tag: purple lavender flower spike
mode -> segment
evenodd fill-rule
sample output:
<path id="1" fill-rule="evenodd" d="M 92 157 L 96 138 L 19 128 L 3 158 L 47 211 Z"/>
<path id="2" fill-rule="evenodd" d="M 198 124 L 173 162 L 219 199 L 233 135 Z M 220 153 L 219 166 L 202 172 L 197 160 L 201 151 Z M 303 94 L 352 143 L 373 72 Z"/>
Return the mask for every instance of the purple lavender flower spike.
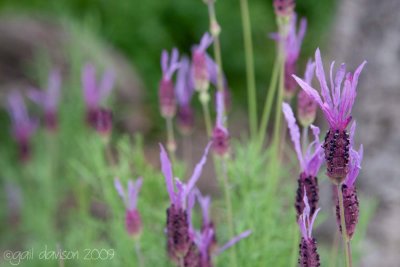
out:
<path id="1" fill-rule="evenodd" d="M 323 152 L 319 138 L 319 128 L 312 125 L 310 127 L 314 136 L 314 141 L 309 144 L 306 151 L 302 151 L 302 147 L 300 142 L 301 138 L 300 131 L 290 105 L 283 103 L 282 107 L 284 115 L 288 124 L 288 126 L 293 144 L 300 164 L 300 174 L 298 180 L 298 185 L 295 203 L 295 205 L 297 220 L 305 208 L 303 199 L 304 197 L 304 188 L 306 188 L 307 198 L 310 199 L 311 214 L 314 214 L 318 206 L 319 194 L 318 180 L 317 176 L 324 159 Z"/>
<path id="2" fill-rule="evenodd" d="M 298 217 L 298 222 L 300 230 L 302 236 L 299 248 L 299 258 L 298 262 L 301 267 L 320 267 L 320 259 L 319 255 L 317 251 L 317 244 L 315 238 L 312 237 L 312 230 L 314 222 L 318 213 L 320 209 L 317 209 L 311 217 L 309 204 L 306 190 L 304 187 L 304 199 L 303 199 L 305 207 L 302 214 Z"/>
<path id="3" fill-rule="evenodd" d="M 44 119 L 46 128 L 51 132 L 56 131 L 58 126 L 58 107 L 60 94 L 61 80 L 61 76 L 59 70 L 53 70 L 49 75 L 47 91 L 45 92 L 35 89 L 31 89 L 28 93 L 28 97 L 37 104 L 43 108 L 44 112 Z"/>
<path id="4" fill-rule="evenodd" d="M 180 67 L 178 71 L 176 84 L 175 89 L 178 106 L 178 123 L 180 131 L 185 135 L 190 134 L 192 131 L 194 123 L 194 114 L 193 110 L 191 106 L 191 101 L 194 91 L 193 81 L 190 69 L 190 63 L 188 57 L 183 57 L 180 63 Z"/>
<path id="5" fill-rule="evenodd" d="M 168 53 L 165 49 L 162 53 L 161 60 L 162 78 L 159 85 L 159 101 L 161 116 L 165 118 L 174 118 L 176 111 L 176 100 L 174 87 L 172 78 L 176 70 L 180 67 L 179 61 L 179 55 L 178 51 L 175 47 L 170 54 L 172 55 L 168 55 Z"/>
<path id="6" fill-rule="evenodd" d="M 230 146 L 230 136 L 228 130 L 225 128 L 224 123 L 225 118 L 224 101 L 224 95 L 222 92 L 218 91 L 216 94 L 216 102 L 217 115 L 216 124 L 214 128 L 212 137 L 213 141 L 213 149 L 216 154 L 220 156 L 226 156 L 229 154 Z"/>
<path id="7" fill-rule="evenodd" d="M 211 44 L 212 44 L 213 40 L 212 36 L 208 32 L 203 35 L 201 39 L 200 44 L 194 46 L 192 50 L 192 73 L 194 85 L 195 89 L 200 92 L 205 92 L 209 89 L 210 75 L 207 60 L 207 56 L 206 51 Z"/>
<path id="8" fill-rule="evenodd" d="M 96 71 L 95 66 L 89 63 L 84 66 L 82 73 L 82 79 L 84 98 L 86 106 L 86 120 L 87 124 L 101 134 L 106 136 L 110 134 L 112 127 L 112 114 L 110 110 L 102 107 L 101 102 L 105 100 L 113 89 L 114 81 L 114 76 L 113 72 L 109 70 L 105 72 L 101 80 L 99 85 L 97 84 Z"/>
<path id="9" fill-rule="evenodd" d="M 273 4 L 274 6 L 275 14 L 279 17 L 290 17 L 292 14 L 293 16 L 295 5 L 295 0 L 274 0 Z"/>
<path id="10" fill-rule="evenodd" d="M 8 96 L 8 107 L 7 105 L 8 112 L 11 118 L 12 126 L 12 134 L 18 145 L 19 153 L 19 157 L 22 162 L 26 162 L 29 160 L 31 153 L 30 141 L 31 137 L 37 128 L 38 123 L 35 119 L 30 118 L 26 108 L 24 100 L 21 94 L 17 91 L 12 91 Z"/>
<path id="11" fill-rule="evenodd" d="M 190 199 L 190 195 L 195 186 L 196 183 L 200 177 L 202 170 L 207 158 L 208 152 L 212 143 L 209 142 L 200 161 L 196 166 L 191 177 L 186 184 L 181 182 L 177 177 L 174 185 L 172 166 L 164 147 L 160 144 L 161 153 L 160 154 L 161 167 L 166 181 L 167 190 L 170 198 L 170 206 L 167 210 L 167 246 L 170 259 L 175 262 L 178 262 L 185 259 L 188 254 L 193 252 L 192 249 L 194 240 L 191 231 L 191 224 L 188 214 L 190 206 L 190 201 L 188 203 L 188 197 Z"/>
<path id="12" fill-rule="evenodd" d="M 128 234 L 134 238 L 138 238 L 142 231 L 142 223 L 140 214 L 137 208 L 137 203 L 138 195 L 140 191 L 142 184 L 143 180 L 142 178 L 138 178 L 135 183 L 131 180 L 128 181 L 128 190 L 126 193 L 123 187 L 118 178 L 115 178 L 114 183 L 116 189 L 119 195 L 123 201 L 126 208 L 125 219 L 125 226 Z"/>
<path id="13" fill-rule="evenodd" d="M 363 156 L 363 146 L 361 145 L 358 151 L 357 151 L 352 148 L 350 150 L 350 157 L 349 172 L 344 182 L 341 187 L 343 195 L 343 199 L 345 218 L 346 232 L 350 240 L 352 238 L 359 218 L 359 203 L 357 194 L 357 190 L 355 185 L 355 181 L 361 169 L 361 164 Z M 335 199 L 336 205 L 336 213 L 337 223 L 340 231 L 342 231 L 341 224 L 341 220 L 339 202 L 338 198 L 336 193 Z M 353 147 L 353 138 L 355 127 L 355 121 L 352 126 L 350 136 L 351 144 Z"/>
<path id="14" fill-rule="evenodd" d="M 305 91 L 301 90 L 298 94 L 298 100 L 297 104 L 298 110 L 298 116 L 300 124 L 304 127 L 307 127 L 314 122 L 315 118 L 316 118 L 317 104 Z M 305 82 L 310 85 L 312 84 L 315 68 L 315 63 L 310 60 L 307 63 L 304 79 Z"/>
<path id="15" fill-rule="evenodd" d="M 349 171 L 349 146 L 350 148 L 349 134 L 346 129 L 351 119 L 351 112 L 356 96 L 356 89 L 359 76 L 366 62 L 365 60 L 356 70 L 354 74 L 350 73 L 345 74 L 345 65 L 342 64 L 336 74 L 335 79 L 333 79 L 333 71 L 334 63 L 331 64 L 330 79 L 331 88 L 328 87 L 326 80 L 320 53 L 318 48 L 315 53 L 316 67 L 316 76 L 320 83 L 322 99 L 318 92 L 309 84 L 298 77 L 294 75 L 293 76 L 302 89 L 311 97 L 315 100 L 322 110 L 329 124 L 330 128 L 326 135 L 324 144 L 325 156 L 327 163 L 327 174 L 335 184 L 339 184 L 343 182 Z"/>

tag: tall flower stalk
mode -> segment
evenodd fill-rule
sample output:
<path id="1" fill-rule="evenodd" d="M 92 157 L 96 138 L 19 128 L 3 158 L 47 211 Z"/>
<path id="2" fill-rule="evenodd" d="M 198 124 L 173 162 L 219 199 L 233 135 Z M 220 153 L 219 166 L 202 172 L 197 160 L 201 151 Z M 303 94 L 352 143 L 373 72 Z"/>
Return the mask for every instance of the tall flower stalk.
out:
<path id="1" fill-rule="evenodd" d="M 257 125 L 258 121 L 257 114 L 257 107 L 256 84 L 254 67 L 253 50 L 253 46 L 251 32 L 251 25 L 249 12 L 248 1 L 246 0 L 240 0 L 241 12 L 243 31 L 244 47 L 245 53 L 246 75 L 247 82 L 248 102 L 249 121 L 250 135 L 255 139 L 257 132 Z"/>
<path id="2" fill-rule="evenodd" d="M 315 53 L 316 71 L 316 75 L 320 85 L 322 98 L 317 90 L 316 90 L 309 84 L 295 75 L 293 75 L 299 85 L 309 96 L 313 98 L 320 107 L 324 114 L 330 128 L 325 137 L 325 141 L 323 146 L 327 165 L 327 175 L 337 187 L 338 197 L 339 214 L 341 225 L 343 243 L 345 248 L 346 260 L 346 266 L 351 267 L 352 263 L 350 243 L 350 239 L 347 230 L 345 217 L 346 213 L 342 189 L 351 170 L 350 163 L 355 155 L 352 151 L 351 144 L 355 129 L 355 124 L 348 133 L 347 128 L 352 118 L 351 113 L 355 101 L 358 81 L 358 79 L 366 62 L 365 60 L 355 71 L 353 75 L 351 72 L 346 73 L 346 65 L 342 63 L 333 79 L 334 62 L 332 62 L 330 69 L 330 87 L 327 85 L 320 52 L 318 48 Z"/>

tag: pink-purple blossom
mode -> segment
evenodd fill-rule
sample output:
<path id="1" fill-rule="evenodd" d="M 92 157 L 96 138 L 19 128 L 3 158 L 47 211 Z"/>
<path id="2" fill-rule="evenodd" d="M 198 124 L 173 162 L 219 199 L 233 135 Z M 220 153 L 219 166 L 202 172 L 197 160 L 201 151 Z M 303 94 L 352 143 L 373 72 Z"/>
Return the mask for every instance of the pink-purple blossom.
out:
<path id="1" fill-rule="evenodd" d="M 38 122 L 34 119 L 29 116 L 24 100 L 22 96 L 19 91 L 12 91 L 8 96 L 7 108 L 11 119 L 12 125 L 12 134 L 18 145 L 19 153 L 19 157 L 21 161 L 25 162 L 30 158 L 31 152 L 30 141 L 31 137 L 37 128 Z"/>
<path id="2" fill-rule="evenodd" d="M 224 93 L 219 90 L 216 94 L 216 106 L 217 116 L 215 126 L 213 130 L 212 136 L 213 144 L 213 149 L 216 154 L 220 156 L 228 155 L 230 148 L 230 137 L 229 133 L 227 129 L 224 125 L 225 125 L 225 106 Z"/>
<path id="3" fill-rule="evenodd" d="M 61 77 L 60 73 L 58 69 L 55 69 L 50 72 L 48 80 L 47 90 L 45 91 L 40 90 L 36 89 L 31 89 L 28 93 L 28 97 L 37 104 L 41 106 L 44 112 L 44 120 L 46 128 L 50 131 L 55 131 L 58 126 L 58 107 L 60 95 L 61 87 Z"/>
<path id="4" fill-rule="evenodd" d="M 98 83 L 96 75 L 96 70 L 94 65 L 89 63 L 84 66 L 82 73 L 82 77 L 83 91 L 86 108 L 86 121 L 88 125 L 97 131 L 101 134 L 107 135 L 111 132 L 112 126 L 112 114 L 110 110 L 106 108 L 102 107 L 102 102 L 108 97 L 112 90 L 114 86 L 114 73 L 110 70 L 105 71 L 99 83 Z"/>
<path id="5" fill-rule="evenodd" d="M 279 17 L 286 17 L 291 16 L 294 12 L 295 4 L 295 0 L 274 0 L 273 3 L 275 14 Z"/>
<path id="6" fill-rule="evenodd" d="M 304 90 L 300 90 L 298 94 L 297 104 L 298 118 L 300 123 L 303 127 L 307 127 L 315 121 L 317 109 L 317 104 Z M 304 81 L 311 86 L 314 75 L 315 67 L 315 63 L 310 60 L 307 63 L 306 69 L 304 77 Z"/>
<path id="7" fill-rule="evenodd" d="M 159 101 L 161 116 L 165 118 L 174 118 L 176 111 L 176 98 L 173 81 L 173 76 L 180 66 L 179 61 L 178 63 L 179 57 L 179 52 L 175 47 L 169 55 L 165 49 L 162 53 L 161 57 L 161 61 L 162 77 L 159 86 Z"/>
<path id="8" fill-rule="evenodd" d="M 128 181 L 128 187 L 126 192 L 119 179 L 115 178 L 114 184 L 117 191 L 119 195 L 123 201 L 126 209 L 125 218 L 125 225 L 127 232 L 130 236 L 137 237 L 141 234 L 142 228 L 142 223 L 140 214 L 137 208 L 138 195 L 142 186 L 143 180 L 142 178 L 139 178 L 134 182 L 131 180 Z"/>
<path id="9" fill-rule="evenodd" d="M 205 33 L 202 37 L 200 43 L 194 46 L 192 50 L 192 63 L 191 68 L 194 86 L 197 91 L 203 92 L 207 91 L 209 87 L 210 79 L 210 75 L 206 51 L 213 41 L 212 37 L 209 33 Z"/>

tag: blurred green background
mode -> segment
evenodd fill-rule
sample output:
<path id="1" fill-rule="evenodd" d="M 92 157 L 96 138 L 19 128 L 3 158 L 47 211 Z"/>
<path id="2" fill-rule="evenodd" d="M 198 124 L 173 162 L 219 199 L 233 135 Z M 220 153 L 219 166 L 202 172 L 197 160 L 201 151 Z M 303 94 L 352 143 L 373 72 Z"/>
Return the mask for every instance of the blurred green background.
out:
<path id="1" fill-rule="evenodd" d="M 13 14 L 19 14 L 24 13 L 56 20 L 65 19 L 91 27 L 93 31 L 129 59 L 136 67 L 147 88 L 146 95 L 149 104 L 156 106 L 157 87 L 160 76 L 159 58 L 162 49 L 170 49 L 176 46 L 183 53 L 189 54 L 191 46 L 199 41 L 202 35 L 208 28 L 208 16 L 206 7 L 202 0 L 148 0 L 144 1 L 108 0 L 0 0 L 0 13 Z M 234 102 L 241 102 L 245 106 L 246 89 L 245 72 L 240 5 L 239 0 L 218 0 L 216 4 L 217 8 L 217 15 L 222 28 L 222 48 L 224 68 L 235 97 Z M 264 96 L 268 82 L 275 49 L 274 44 L 266 35 L 276 30 L 271 1 L 259 0 L 251 0 L 249 3 L 253 35 L 258 94 Z M 306 36 L 302 52 L 302 62 L 311 55 L 317 46 L 323 46 L 329 36 L 329 26 L 334 14 L 335 6 L 335 0 L 318 1 L 312 0 L 297 1 L 297 12 L 308 19 L 309 29 Z M 303 69 L 301 64 L 299 70 Z"/>

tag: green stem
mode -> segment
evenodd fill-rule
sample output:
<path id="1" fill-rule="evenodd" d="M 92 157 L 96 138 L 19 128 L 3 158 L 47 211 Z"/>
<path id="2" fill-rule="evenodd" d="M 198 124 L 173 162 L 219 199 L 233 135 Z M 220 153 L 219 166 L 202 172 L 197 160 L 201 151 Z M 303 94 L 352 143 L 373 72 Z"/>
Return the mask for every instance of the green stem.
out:
<path id="1" fill-rule="evenodd" d="M 284 66 L 283 62 L 285 61 L 285 55 L 282 50 L 281 52 L 280 67 L 280 72 L 277 101 L 276 103 L 275 120 L 274 126 L 273 145 L 275 147 L 275 151 L 277 158 L 278 158 L 280 139 L 281 124 L 282 114 L 282 110 L 281 112 L 282 107 L 284 88 Z"/>
<path id="2" fill-rule="evenodd" d="M 304 126 L 303 128 L 302 137 L 302 148 L 304 154 L 307 149 L 308 145 L 308 127 Z"/>
<path id="3" fill-rule="evenodd" d="M 137 258 L 137 262 L 138 260 L 139 267 L 144 267 L 145 265 L 144 266 L 144 261 L 140 246 L 140 242 L 141 241 L 137 240 L 135 242 L 135 251 Z"/>
<path id="4" fill-rule="evenodd" d="M 226 159 L 222 158 L 221 160 L 221 164 L 222 170 L 221 179 L 223 183 L 225 200 L 227 208 L 227 214 L 229 233 L 229 234 L 231 238 L 236 235 L 235 234 L 233 222 L 233 212 L 231 198 L 229 187 L 228 175 L 227 172 Z M 236 267 L 237 267 L 237 260 L 236 249 L 234 245 L 231 249 L 231 265 L 229 266 Z"/>
<path id="5" fill-rule="evenodd" d="M 341 183 L 337 185 L 338 192 L 339 204 L 341 224 L 342 233 L 342 237 L 344 246 L 346 261 L 346 266 L 348 267 L 352 267 L 351 251 L 350 242 L 349 238 L 348 238 L 345 220 L 345 213 L 344 208 L 343 193 L 341 187 Z"/>
<path id="6" fill-rule="evenodd" d="M 243 29 L 244 47 L 245 53 L 247 86 L 248 94 L 249 123 L 250 125 L 250 135 L 254 138 L 257 133 L 257 120 L 258 122 L 257 113 L 256 88 L 254 65 L 253 52 L 253 48 L 251 32 L 251 26 L 249 13 L 248 2 L 247 0 L 240 0 L 242 21 Z"/>
<path id="7" fill-rule="evenodd" d="M 263 144 L 265 137 L 271 112 L 272 106 L 272 102 L 274 98 L 277 86 L 277 82 L 279 66 L 280 64 L 279 57 L 276 57 L 274 62 L 272 74 L 270 82 L 268 89 L 268 93 L 265 102 L 259 130 L 259 147 Z"/>
<path id="8" fill-rule="evenodd" d="M 174 162 L 175 156 L 176 146 L 174 134 L 173 119 L 174 118 L 168 117 L 166 119 L 167 137 L 167 148 L 171 158 Z"/>
<path id="9" fill-rule="evenodd" d="M 338 250 L 340 236 L 340 232 L 338 231 L 337 230 L 334 236 L 333 242 L 330 255 L 330 262 L 329 267 L 333 267 L 336 266 L 336 265 Z"/>
<path id="10" fill-rule="evenodd" d="M 212 125 L 210 112 L 208 102 L 204 101 L 200 101 L 202 105 L 204 120 L 205 120 L 205 124 L 208 137 L 211 137 L 212 135 Z"/>

